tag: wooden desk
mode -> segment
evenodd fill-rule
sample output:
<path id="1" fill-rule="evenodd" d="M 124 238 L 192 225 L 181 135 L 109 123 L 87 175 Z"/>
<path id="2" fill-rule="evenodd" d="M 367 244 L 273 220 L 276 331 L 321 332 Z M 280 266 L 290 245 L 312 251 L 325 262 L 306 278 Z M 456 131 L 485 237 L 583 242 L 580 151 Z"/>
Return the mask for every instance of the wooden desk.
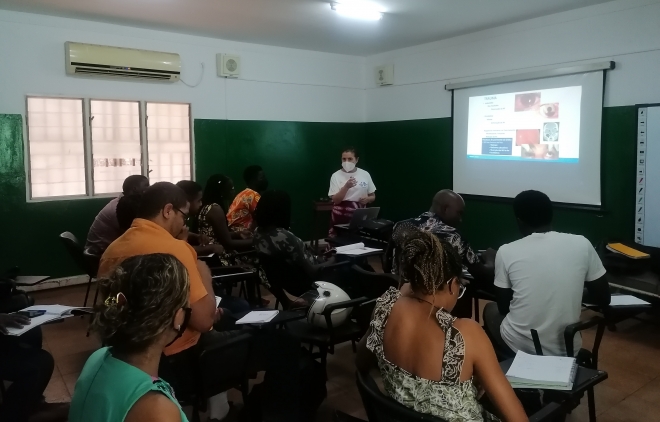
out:
<path id="1" fill-rule="evenodd" d="M 310 243 L 314 251 L 318 253 L 318 241 L 319 237 L 317 236 L 318 222 L 319 214 L 326 212 L 331 212 L 335 204 L 331 201 L 313 201 L 312 204 L 313 214 L 311 236 L 312 238 Z"/>

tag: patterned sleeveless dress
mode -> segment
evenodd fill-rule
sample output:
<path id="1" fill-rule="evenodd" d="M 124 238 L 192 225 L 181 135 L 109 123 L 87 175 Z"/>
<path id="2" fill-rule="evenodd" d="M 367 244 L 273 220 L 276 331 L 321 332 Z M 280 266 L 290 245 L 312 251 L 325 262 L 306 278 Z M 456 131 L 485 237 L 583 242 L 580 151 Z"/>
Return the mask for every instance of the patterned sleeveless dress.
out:
<path id="1" fill-rule="evenodd" d="M 371 326 L 372 330 L 367 340 L 367 346 L 376 356 L 386 392 L 394 400 L 418 412 L 432 415 L 451 422 L 500 421 L 497 417 L 484 410 L 477 400 L 477 390 L 472 379 L 459 381 L 465 355 L 465 344 L 462 335 L 453 325 L 455 318 L 443 309 L 439 309 L 436 314 L 437 321 L 445 334 L 445 343 L 442 366 L 442 381 L 427 380 L 416 376 L 388 361 L 384 355 L 383 340 L 386 323 L 394 304 L 401 296 L 400 291 L 391 287 L 377 302 Z"/>

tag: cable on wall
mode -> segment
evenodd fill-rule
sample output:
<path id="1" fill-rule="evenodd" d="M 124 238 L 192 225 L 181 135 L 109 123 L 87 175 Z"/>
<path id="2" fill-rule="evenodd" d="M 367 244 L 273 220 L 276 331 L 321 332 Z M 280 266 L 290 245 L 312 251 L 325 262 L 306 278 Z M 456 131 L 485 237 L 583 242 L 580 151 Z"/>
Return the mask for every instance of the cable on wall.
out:
<path id="1" fill-rule="evenodd" d="M 198 81 L 193 85 L 189 84 L 186 82 L 181 78 L 180 79 L 181 82 L 185 85 L 191 88 L 197 87 L 201 82 L 202 81 L 205 69 L 204 64 L 202 61 L 200 64 L 201 68 L 201 72 Z"/>

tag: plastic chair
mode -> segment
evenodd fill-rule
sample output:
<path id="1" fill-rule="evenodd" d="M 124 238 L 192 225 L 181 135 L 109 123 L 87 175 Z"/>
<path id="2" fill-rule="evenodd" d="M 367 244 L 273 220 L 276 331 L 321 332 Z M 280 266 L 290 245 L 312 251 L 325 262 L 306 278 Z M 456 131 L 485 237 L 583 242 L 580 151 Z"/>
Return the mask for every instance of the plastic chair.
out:
<path id="1" fill-rule="evenodd" d="M 277 298 L 277 304 L 281 304 L 283 309 L 287 310 L 284 305 L 290 301 L 286 294 L 286 292 L 296 297 L 300 297 L 313 288 L 313 283 L 327 278 L 334 272 L 350 265 L 350 262 L 341 262 L 323 267 L 320 273 L 313 280 L 304 272 L 303 268 L 290 264 L 280 257 L 273 256 L 260 253 L 258 257 L 259 262 L 266 275 L 271 286 L 271 293 Z"/>
<path id="2" fill-rule="evenodd" d="M 333 311 L 338 310 L 358 307 L 369 300 L 364 297 L 327 305 L 322 313 L 326 322 L 327 328 L 318 327 L 305 321 L 297 321 L 286 324 L 286 329 L 294 336 L 300 339 L 302 343 L 310 344 L 310 353 L 315 345 L 319 350 L 317 354 L 312 353 L 313 357 L 320 358 L 322 364 L 325 366 L 328 353 L 333 354 L 335 345 L 350 341 L 352 342 L 354 353 L 356 350 L 356 343 L 361 338 L 364 333 L 362 326 L 353 320 L 353 316 L 338 327 L 333 326 L 331 315 Z"/>
<path id="3" fill-rule="evenodd" d="M 368 417 L 369 422 L 415 422 L 419 421 L 438 422 L 447 422 L 443 419 L 427 414 L 421 413 L 402 405 L 384 394 L 380 390 L 373 379 L 369 374 L 363 374 L 358 371 L 357 376 L 357 383 L 359 392 Z M 564 408 L 560 403 L 551 402 L 533 415 L 529 417 L 529 422 L 549 422 L 554 420 L 565 412 Z M 335 421 L 340 422 L 356 422 L 360 419 L 350 417 L 346 418 L 338 411 L 335 417 Z"/>
<path id="4" fill-rule="evenodd" d="M 100 257 L 87 252 L 79 242 L 75 235 L 68 231 L 60 234 L 59 237 L 65 248 L 80 270 L 84 271 L 85 274 L 88 275 L 88 283 L 83 306 L 87 306 L 92 280 L 96 278 L 98 272 Z M 98 293 L 98 286 L 97 288 L 94 301 L 95 305 Z"/>
<path id="5" fill-rule="evenodd" d="M 582 366 L 593 369 L 597 369 L 599 349 L 606 326 L 606 319 L 600 316 L 594 316 L 588 320 L 575 323 L 566 327 L 564 331 L 564 337 L 566 348 L 566 353 L 568 357 L 576 357 L 577 363 Z M 574 356 L 574 338 L 577 333 L 591 328 L 596 326 L 597 328 L 593 346 L 591 350 L 581 348 L 578 352 L 577 356 Z M 595 394 L 593 388 L 587 390 L 589 416 L 589 422 L 596 422 Z M 543 355 L 542 349 L 537 330 L 531 330 L 532 337 L 537 355 Z M 580 404 L 574 403 L 574 407 Z M 556 393 L 561 395 L 561 392 Z"/>
<path id="6" fill-rule="evenodd" d="M 350 268 L 353 271 L 355 280 L 357 285 L 356 288 L 360 295 L 372 299 L 380 297 L 391 287 L 399 288 L 400 283 L 399 278 L 392 274 L 384 273 L 378 273 L 365 270 L 358 265 L 354 265 Z"/>

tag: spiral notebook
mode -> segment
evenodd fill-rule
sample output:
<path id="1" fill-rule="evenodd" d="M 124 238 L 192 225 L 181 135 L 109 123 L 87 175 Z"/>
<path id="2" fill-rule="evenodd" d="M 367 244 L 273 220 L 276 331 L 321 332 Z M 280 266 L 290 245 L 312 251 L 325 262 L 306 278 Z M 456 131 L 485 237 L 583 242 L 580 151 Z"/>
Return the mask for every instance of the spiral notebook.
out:
<path id="1" fill-rule="evenodd" d="M 513 388 L 545 389 L 562 390 L 572 390 L 573 384 L 576 374 L 578 366 L 575 358 L 531 355 L 518 351 L 514 360 L 506 375 Z"/>

